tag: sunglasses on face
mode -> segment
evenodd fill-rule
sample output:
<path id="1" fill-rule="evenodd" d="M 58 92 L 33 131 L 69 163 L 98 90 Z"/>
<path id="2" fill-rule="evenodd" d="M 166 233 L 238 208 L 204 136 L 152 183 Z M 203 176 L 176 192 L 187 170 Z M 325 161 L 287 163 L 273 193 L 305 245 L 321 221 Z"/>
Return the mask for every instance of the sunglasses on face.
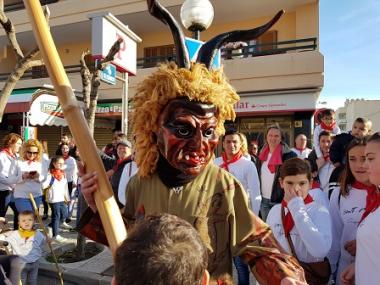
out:
<path id="1" fill-rule="evenodd" d="M 27 151 L 27 154 L 33 155 L 37 155 L 38 153 L 39 152 L 35 152 Z"/>

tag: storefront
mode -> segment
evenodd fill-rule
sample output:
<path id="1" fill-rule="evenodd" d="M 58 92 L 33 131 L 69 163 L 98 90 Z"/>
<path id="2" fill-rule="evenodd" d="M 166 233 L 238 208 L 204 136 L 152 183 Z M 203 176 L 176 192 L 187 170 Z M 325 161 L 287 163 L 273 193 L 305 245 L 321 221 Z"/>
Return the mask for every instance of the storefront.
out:
<path id="1" fill-rule="evenodd" d="M 38 88 L 30 88 L 15 90 L 11 95 L 5 110 L 3 121 L 0 125 L 0 138 L 10 132 L 21 133 L 23 127 L 35 127 L 38 140 L 47 140 L 49 144 L 49 154 L 53 155 L 63 133 L 71 134 L 70 132 L 58 102 L 58 98 L 52 95 L 40 93 Z M 97 146 L 101 148 L 112 140 L 112 130 L 120 125 L 122 107 L 120 102 L 100 102 L 97 104 L 94 136 Z"/>
<path id="2" fill-rule="evenodd" d="M 276 123 L 280 126 L 284 134 L 284 139 L 289 145 L 293 146 L 294 138 L 300 133 L 305 134 L 309 139 L 309 145 L 311 141 L 312 128 L 313 124 L 312 119 L 316 108 L 316 104 L 319 94 L 319 90 L 301 90 L 270 92 L 251 93 L 239 94 L 241 98 L 239 102 L 235 104 L 234 108 L 237 116 L 235 122 L 226 122 L 226 128 L 232 127 L 243 133 L 247 136 L 248 141 L 256 139 L 261 147 L 263 145 L 265 133 L 269 126 Z"/>

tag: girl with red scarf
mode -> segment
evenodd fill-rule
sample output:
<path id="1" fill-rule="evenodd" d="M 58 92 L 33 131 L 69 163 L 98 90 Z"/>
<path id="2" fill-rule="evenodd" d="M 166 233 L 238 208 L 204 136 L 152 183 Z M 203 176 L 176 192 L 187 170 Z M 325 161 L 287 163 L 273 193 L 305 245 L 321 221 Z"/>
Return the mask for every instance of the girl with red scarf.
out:
<path id="1" fill-rule="evenodd" d="M 330 215 L 328 209 L 319 203 L 314 201 L 312 197 L 308 193 L 312 184 L 311 170 L 309 164 L 305 161 L 299 158 L 293 158 L 284 162 L 280 171 L 280 182 L 281 186 L 284 190 L 284 198 L 281 204 L 277 204 L 271 209 L 267 218 L 267 223 L 271 228 L 276 239 L 288 253 L 292 253 L 293 251 L 288 239 L 290 239 L 293 245 L 295 254 L 298 260 L 306 263 L 323 262 L 330 249 L 332 241 Z M 306 280 L 310 282 L 307 275 Z"/>
<path id="2" fill-rule="evenodd" d="M 346 155 L 346 164 L 340 180 L 340 185 L 333 190 L 330 200 L 330 212 L 332 220 L 333 243 L 329 254 L 329 258 L 333 272 L 336 272 L 336 276 L 340 276 L 342 270 L 355 260 L 356 250 L 356 237 L 357 227 L 369 202 L 373 200 L 376 190 L 375 186 L 370 183 L 368 174 L 365 163 L 365 153 L 366 139 L 360 139 L 356 138 L 351 141 L 347 148 Z M 341 284 L 338 277 L 335 284 Z"/>
<path id="3" fill-rule="evenodd" d="M 66 219 L 68 214 L 67 209 L 66 203 L 70 202 L 70 196 L 68 190 L 68 183 L 63 169 L 65 164 L 64 158 L 59 156 L 52 158 L 49 167 L 49 172 L 43 186 L 46 192 L 46 200 L 49 204 L 52 212 L 51 218 L 52 232 L 53 237 L 56 241 L 61 242 L 66 239 L 59 235 L 59 229 L 60 223 Z M 66 223 L 62 223 L 63 226 Z"/>
<path id="4" fill-rule="evenodd" d="M 379 192 L 380 182 L 380 132 L 373 135 L 368 141 L 365 150 L 366 164 L 370 182 L 375 186 L 375 192 L 371 199 L 366 199 L 366 208 L 362 216 L 358 226 L 356 238 L 356 257 L 355 262 L 348 266 L 342 273 L 340 277 L 341 284 L 372 285 L 378 284 L 380 277 L 380 265 L 379 261 L 380 251 L 379 243 L 380 237 L 380 196 Z"/>

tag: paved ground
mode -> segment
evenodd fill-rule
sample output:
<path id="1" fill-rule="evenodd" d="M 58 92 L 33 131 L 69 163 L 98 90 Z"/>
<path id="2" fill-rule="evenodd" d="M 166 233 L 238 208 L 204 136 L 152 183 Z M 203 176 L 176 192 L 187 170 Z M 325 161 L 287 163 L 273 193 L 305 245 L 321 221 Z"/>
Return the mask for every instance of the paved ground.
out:
<path id="1" fill-rule="evenodd" d="M 97 284 L 110 284 L 113 273 L 113 266 L 112 255 L 108 248 L 104 248 L 102 252 L 94 257 L 84 261 L 73 263 L 63 264 L 59 264 L 60 269 L 63 273 L 65 285 L 84 284 L 88 285 Z M 38 283 L 40 285 L 49 285 L 60 284 L 57 273 L 56 264 L 48 262 L 45 258 L 42 258 L 40 262 L 39 278 Z M 75 246 L 77 237 L 77 232 L 68 230 L 61 230 L 60 234 L 67 240 L 61 243 L 55 242 L 51 243 L 54 251 L 63 251 L 72 249 Z M 9 209 L 7 213 L 7 218 L 11 227 L 13 228 L 13 212 Z M 75 210 L 70 225 L 75 226 L 76 221 Z M 47 245 L 44 251 L 45 256 L 51 253 Z M 235 268 L 233 274 L 235 284 L 237 284 L 237 278 Z M 256 284 L 251 274 L 251 280 L 250 284 L 252 285 Z M 48 224 L 51 220 L 47 220 L 43 223 Z"/>

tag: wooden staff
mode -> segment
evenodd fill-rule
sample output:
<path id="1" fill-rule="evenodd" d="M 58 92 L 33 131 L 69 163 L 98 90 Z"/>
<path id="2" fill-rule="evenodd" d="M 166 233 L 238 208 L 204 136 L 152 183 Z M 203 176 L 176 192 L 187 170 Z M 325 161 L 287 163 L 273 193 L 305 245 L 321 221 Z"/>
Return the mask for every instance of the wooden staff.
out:
<path id="1" fill-rule="evenodd" d="M 82 157 L 88 171 L 97 171 L 99 190 L 94 195 L 95 201 L 107 238 L 111 250 L 114 256 L 119 244 L 125 239 L 127 235 L 120 211 L 115 199 L 101 160 L 97 153 L 97 149 L 89 130 L 83 114 L 76 99 L 51 35 L 39 0 L 24 0 L 25 7 L 28 12 L 35 37 L 48 71 L 49 75 L 59 99 L 60 104 L 66 120 L 78 146 Z"/>
<path id="2" fill-rule="evenodd" d="M 58 264 L 58 262 L 55 254 L 52 247 L 50 239 L 48 235 L 48 231 L 47 231 L 45 226 L 40 215 L 39 214 L 39 210 L 36 204 L 33 196 L 32 193 L 29 193 L 29 198 L 31 202 L 35 212 L 35 214 L 39 223 L 41 229 L 42 229 L 45 236 L 55 264 L 56 265 L 57 273 L 59 277 L 61 284 L 62 285 L 64 284 L 62 273 Z"/>

